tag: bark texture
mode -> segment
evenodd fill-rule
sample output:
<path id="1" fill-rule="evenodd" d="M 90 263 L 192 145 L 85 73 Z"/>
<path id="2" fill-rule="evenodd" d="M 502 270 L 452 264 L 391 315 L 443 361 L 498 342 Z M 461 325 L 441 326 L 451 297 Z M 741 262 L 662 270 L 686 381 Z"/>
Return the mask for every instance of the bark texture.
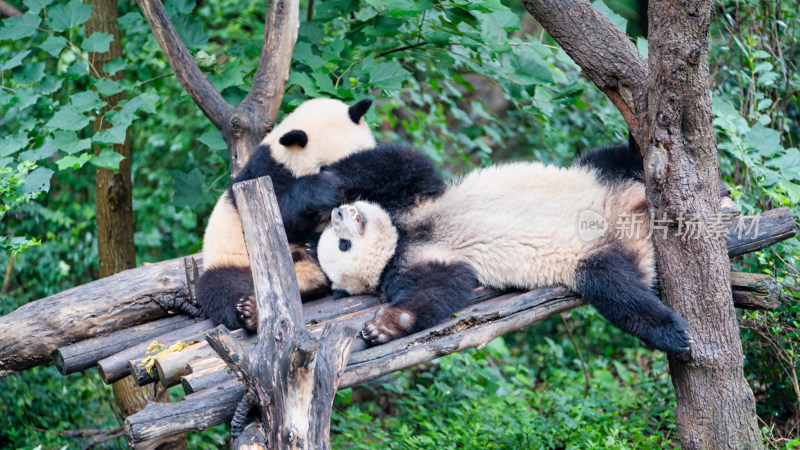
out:
<path id="1" fill-rule="evenodd" d="M 7 17 L 15 17 L 22 16 L 22 12 L 20 11 L 12 5 L 2 0 L 0 0 L 0 14 L 1 14 Z"/>
<path id="2" fill-rule="evenodd" d="M 296 41 L 299 24 L 299 0 L 273 0 L 268 2 L 265 21 L 265 31 L 261 55 L 252 86 L 245 100 L 235 108 L 227 103 L 196 64 L 191 54 L 178 36 L 160 0 L 140 0 L 139 5 L 178 80 L 193 100 L 221 133 L 228 147 L 231 160 L 231 169 L 233 177 L 239 172 L 265 135 L 271 130 L 278 113 L 286 82 L 288 81 L 292 50 Z"/>
<path id="3" fill-rule="evenodd" d="M 650 126 L 650 147 L 645 164 L 648 200 L 651 216 L 669 220 L 676 228 L 666 237 L 656 232 L 654 238 L 663 302 L 688 319 L 695 342 L 689 355 L 669 358 L 670 371 L 677 398 L 677 423 L 682 446 L 687 449 L 714 448 L 761 448 L 762 444 L 756 420 L 754 396 L 743 375 L 743 357 L 738 324 L 731 299 L 730 276 L 725 240 L 707 231 L 691 237 L 679 229 L 681 223 L 693 218 L 707 224 L 712 223 L 720 211 L 718 180 L 720 176 L 712 124 L 708 64 L 709 28 L 714 18 L 713 1 L 683 2 L 672 0 L 656 0 L 649 3 L 649 92 L 648 119 Z"/>
<path id="4" fill-rule="evenodd" d="M 624 32 L 615 26 L 587 0 L 522 0 L 526 9 L 581 68 L 585 74 L 612 102 L 622 114 L 632 135 L 644 153 L 647 148 L 648 124 L 646 120 L 647 106 L 647 63 Z"/>

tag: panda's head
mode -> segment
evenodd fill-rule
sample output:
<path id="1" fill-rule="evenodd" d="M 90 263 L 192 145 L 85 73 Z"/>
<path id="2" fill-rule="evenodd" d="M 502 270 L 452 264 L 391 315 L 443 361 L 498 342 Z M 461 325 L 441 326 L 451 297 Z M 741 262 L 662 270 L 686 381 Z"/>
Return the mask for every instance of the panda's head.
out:
<path id="1" fill-rule="evenodd" d="M 351 295 L 375 292 L 379 284 L 382 271 L 393 255 L 397 245 L 398 233 L 387 212 L 377 205 L 372 203 L 361 201 L 335 208 L 331 214 L 331 223 L 324 231 L 319 240 L 317 256 L 321 267 L 331 281 L 333 288 L 345 291 Z"/>
<path id="2" fill-rule="evenodd" d="M 295 176 L 302 176 L 317 173 L 321 166 L 331 164 L 353 153 L 375 147 L 376 143 L 371 131 L 363 117 L 372 103 L 372 99 L 364 99 L 350 106 L 338 100 L 319 98 L 305 101 L 279 123 L 264 139 L 262 143 L 269 145 L 272 157 L 286 168 Z"/>

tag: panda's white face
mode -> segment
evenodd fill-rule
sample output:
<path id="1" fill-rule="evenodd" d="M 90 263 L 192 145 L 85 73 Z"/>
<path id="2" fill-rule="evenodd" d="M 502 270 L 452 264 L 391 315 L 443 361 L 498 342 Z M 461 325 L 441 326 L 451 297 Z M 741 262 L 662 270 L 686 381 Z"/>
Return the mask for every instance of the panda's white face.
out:
<path id="1" fill-rule="evenodd" d="M 321 166 L 331 164 L 353 153 L 372 148 L 377 144 L 363 116 L 372 101 L 363 100 L 352 107 L 336 99 L 308 99 L 287 116 L 266 136 L 262 142 L 269 145 L 273 158 L 285 167 L 295 176 L 302 176 L 317 173 Z"/>
<path id="2" fill-rule="evenodd" d="M 352 295 L 374 292 L 378 286 L 382 271 L 394 253 L 399 235 L 388 214 L 376 204 L 360 201 L 333 209 L 331 216 L 331 223 L 324 231 L 320 237 L 317 254 L 321 268 L 332 282 L 333 288 L 343 290 Z"/>

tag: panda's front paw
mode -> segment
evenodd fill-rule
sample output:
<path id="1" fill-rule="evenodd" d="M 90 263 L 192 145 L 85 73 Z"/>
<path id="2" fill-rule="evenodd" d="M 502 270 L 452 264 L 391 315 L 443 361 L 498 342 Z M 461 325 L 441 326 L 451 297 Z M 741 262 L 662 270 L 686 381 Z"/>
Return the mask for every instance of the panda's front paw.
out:
<path id="1" fill-rule="evenodd" d="M 323 211 L 329 211 L 342 203 L 344 199 L 343 190 L 343 184 L 340 178 L 332 171 L 325 170 L 320 172 L 317 176 L 317 180 L 316 184 L 314 208 Z"/>
<path id="2" fill-rule="evenodd" d="M 378 310 L 374 319 L 367 322 L 362 331 L 362 336 L 367 343 L 374 345 L 382 344 L 406 335 L 410 332 L 415 322 L 413 314 L 409 311 L 391 307 L 383 307 Z"/>
<path id="3" fill-rule="evenodd" d="M 237 318 L 242 327 L 249 332 L 256 332 L 258 324 L 258 312 L 256 299 L 254 295 L 251 295 L 242 297 L 238 300 L 236 308 L 237 310 Z"/>

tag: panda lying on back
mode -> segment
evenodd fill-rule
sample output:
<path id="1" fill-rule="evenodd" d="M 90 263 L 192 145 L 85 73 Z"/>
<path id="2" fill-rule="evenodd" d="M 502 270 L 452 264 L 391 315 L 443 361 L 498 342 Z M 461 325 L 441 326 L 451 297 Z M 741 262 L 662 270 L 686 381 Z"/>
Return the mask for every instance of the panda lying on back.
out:
<path id="1" fill-rule="evenodd" d="M 612 227 L 619 220 L 647 210 L 643 183 L 635 180 L 638 170 L 608 171 L 591 158 L 584 158 L 568 169 L 536 163 L 505 164 L 474 171 L 435 198 L 428 199 L 391 216 L 378 205 L 359 201 L 333 210 L 330 224 L 320 238 L 318 253 L 320 265 L 335 287 L 353 294 L 380 292 L 388 302 L 365 326 L 361 333 L 369 343 L 378 344 L 428 328 L 465 306 L 471 291 L 480 285 L 503 289 L 531 289 L 560 283 L 576 291 L 614 325 L 654 347 L 671 354 L 686 353 L 691 344 L 687 321 L 659 301 L 652 288 L 655 278 L 655 262 L 646 224 L 630 238 L 617 238 Z M 580 221 L 603 219 L 608 226 L 604 232 L 589 234 L 579 231 Z M 632 150 L 624 146 L 605 149 L 606 156 Z"/>
<path id="2" fill-rule="evenodd" d="M 326 216 L 332 208 L 344 202 L 364 198 L 390 210 L 411 205 L 419 199 L 438 195 L 446 188 L 438 172 L 424 155 L 408 147 L 396 145 L 377 145 L 363 117 L 371 104 L 371 100 L 363 100 L 350 107 L 340 101 L 331 99 L 312 99 L 301 104 L 268 134 L 231 184 L 267 175 L 271 178 L 287 237 L 291 245 L 298 284 L 302 293 L 308 294 L 326 286 L 327 280 L 314 259 L 306 251 L 305 244 L 314 243 L 318 234 L 317 228 L 328 222 Z M 203 253 L 205 271 L 198 281 L 197 301 L 205 313 L 217 324 L 223 324 L 232 329 L 241 326 L 251 331 L 256 328 L 257 320 L 253 282 L 237 209 L 230 187 L 219 199 L 212 213 L 205 233 Z"/>

